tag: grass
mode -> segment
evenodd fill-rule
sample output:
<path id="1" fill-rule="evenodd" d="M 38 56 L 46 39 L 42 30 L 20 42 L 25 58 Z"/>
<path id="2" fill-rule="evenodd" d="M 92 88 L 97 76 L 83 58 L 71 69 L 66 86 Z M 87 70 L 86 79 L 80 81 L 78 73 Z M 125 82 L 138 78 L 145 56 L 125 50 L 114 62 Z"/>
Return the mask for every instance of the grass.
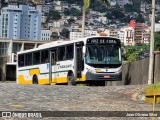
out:
<path id="1" fill-rule="evenodd" d="M 146 88 L 153 89 L 160 88 L 160 82 L 157 83 L 148 85 L 147 84 Z"/>

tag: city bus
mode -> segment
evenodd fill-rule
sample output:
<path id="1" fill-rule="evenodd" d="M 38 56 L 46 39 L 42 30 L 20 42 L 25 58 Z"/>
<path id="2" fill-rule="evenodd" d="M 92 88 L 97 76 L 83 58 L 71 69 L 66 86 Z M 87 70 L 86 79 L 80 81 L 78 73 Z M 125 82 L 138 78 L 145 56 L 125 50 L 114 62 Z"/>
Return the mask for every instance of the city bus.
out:
<path id="1" fill-rule="evenodd" d="M 110 81 L 118 81 L 122 79 L 122 70 L 121 47 L 121 43 L 119 39 L 111 37 L 97 36 L 93 37 L 88 37 L 70 41 L 56 41 L 38 46 L 38 48 L 31 49 L 29 50 L 21 51 L 17 53 L 18 57 L 17 64 L 17 83 L 22 84 L 62 84 L 75 85 L 79 82 L 92 82 L 97 81 L 95 82 Z"/>

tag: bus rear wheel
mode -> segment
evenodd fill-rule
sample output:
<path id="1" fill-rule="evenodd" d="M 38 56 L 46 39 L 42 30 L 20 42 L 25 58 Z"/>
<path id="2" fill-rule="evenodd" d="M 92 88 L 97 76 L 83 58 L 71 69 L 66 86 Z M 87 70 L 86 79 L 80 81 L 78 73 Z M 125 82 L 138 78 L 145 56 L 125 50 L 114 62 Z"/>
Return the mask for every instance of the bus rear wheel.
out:
<path id="1" fill-rule="evenodd" d="M 68 86 L 76 86 L 76 82 L 74 78 L 74 74 L 73 73 L 69 73 L 67 78 L 68 82 Z"/>
<path id="2" fill-rule="evenodd" d="M 34 84 L 38 84 L 38 79 L 37 75 L 34 75 L 32 79 L 32 83 Z"/>

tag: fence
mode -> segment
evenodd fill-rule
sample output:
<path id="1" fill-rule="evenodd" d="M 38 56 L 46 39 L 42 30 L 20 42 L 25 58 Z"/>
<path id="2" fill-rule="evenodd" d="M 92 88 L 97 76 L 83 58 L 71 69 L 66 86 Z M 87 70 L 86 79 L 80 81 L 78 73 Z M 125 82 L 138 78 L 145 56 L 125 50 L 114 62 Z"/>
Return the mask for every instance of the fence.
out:
<path id="1" fill-rule="evenodd" d="M 131 63 L 125 64 L 123 65 L 122 70 L 123 71 L 122 74 L 122 81 L 116 83 L 119 85 L 133 85 L 148 84 L 148 78 L 149 62 L 149 58 L 144 58 L 146 59 L 139 60 Z M 160 54 L 155 54 L 154 65 L 154 83 L 159 82 L 160 82 Z"/>

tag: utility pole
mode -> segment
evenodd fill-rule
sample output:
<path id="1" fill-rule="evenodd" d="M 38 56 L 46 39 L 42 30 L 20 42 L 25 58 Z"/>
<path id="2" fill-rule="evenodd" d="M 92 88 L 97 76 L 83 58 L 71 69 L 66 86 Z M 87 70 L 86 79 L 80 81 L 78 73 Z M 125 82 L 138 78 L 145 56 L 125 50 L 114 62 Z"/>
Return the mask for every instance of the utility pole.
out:
<path id="1" fill-rule="evenodd" d="M 155 24 L 155 0 L 152 0 L 152 13 L 151 26 L 151 30 L 150 45 L 150 52 L 149 63 L 149 67 L 148 80 L 148 84 L 152 84 L 153 83 L 154 75 L 153 77 L 153 72 L 154 58 L 154 38 Z"/>

